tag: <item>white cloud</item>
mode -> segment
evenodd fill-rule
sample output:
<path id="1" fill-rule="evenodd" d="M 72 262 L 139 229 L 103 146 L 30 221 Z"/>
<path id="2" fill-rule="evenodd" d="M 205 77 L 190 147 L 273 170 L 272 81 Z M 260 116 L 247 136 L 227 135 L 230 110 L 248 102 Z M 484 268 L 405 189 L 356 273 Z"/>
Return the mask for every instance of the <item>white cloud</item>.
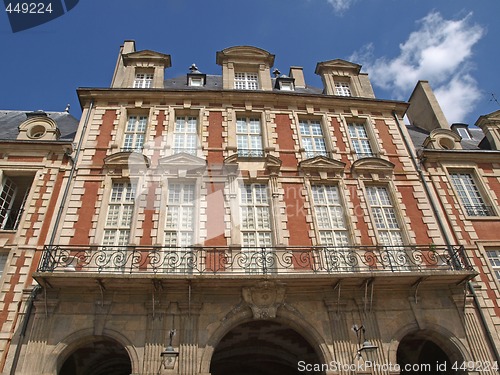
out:
<path id="1" fill-rule="evenodd" d="M 332 6 L 337 13 L 341 14 L 350 8 L 350 6 L 357 0 L 327 0 Z"/>
<path id="2" fill-rule="evenodd" d="M 434 91 L 438 101 L 449 123 L 463 122 L 465 117 L 474 109 L 475 105 L 480 98 L 481 92 L 477 85 L 477 82 L 468 74 L 459 76 L 455 74 L 449 82 L 436 88 Z"/>
<path id="3" fill-rule="evenodd" d="M 480 92 L 477 83 L 470 73 L 472 69 L 473 46 L 479 41 L 484 34 L 484 28 L 470 23 L 471 14 L 457 20 L 445 20 L 438 12 L 432 12 L 418 22 L 420 26 L 418 30 L 411 33 L 406 41 L 400 45 L 400 53 L 396 58 L 381 57 L 375 58 L 373 45 L 369 44 L 360 51 L 353 54 L 350 60 L 362 63 L 370 75 L 372 82 L 383 89 L 390 90 L 397 99 L 407 98 L 418 80 L 428 80 L 433 88 L 446 116 L 450 122 L 461 121 L 473 108 L 475 104 L 480 98 Z"/>

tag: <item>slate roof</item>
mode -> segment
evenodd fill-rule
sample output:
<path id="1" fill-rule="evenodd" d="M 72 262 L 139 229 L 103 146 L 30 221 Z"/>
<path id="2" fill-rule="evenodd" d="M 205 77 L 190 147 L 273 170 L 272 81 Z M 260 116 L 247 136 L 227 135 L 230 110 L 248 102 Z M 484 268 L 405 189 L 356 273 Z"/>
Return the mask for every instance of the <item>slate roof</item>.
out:
<path id="1" fill-rule="evenodd" d="M 18 128 L 27 118 L 26 113 L 30 113 L 34 111 L 3 110 L 0 110 L 0 140 L 16 140 L 19 133 Z M 61 135 L 60 140 L 64 140 L 68 141 L 73 139 L 76 133 L 79 122 L 79 120 L 67 112 L 45 112 L 49 118 L 55 121 L 59 129 Z"/>
<path id="2" fill-rule="evenodd" d="M 479 128 L 469 126 L 468 129 L 472 139 L 467 140 L 462 138 L 461 143 L 463 150 L 471 150 L 490 149 L 488 141 L 483 141 L 485 138 L 483 131 Z M 417 150 L 421 149 L 424 142 L 430 133 L 428 131 L 415 126 L 406 124 L 407 129 L 411 139 Z"/>
<path id="3" fill-rule="evenodd" d="M 167 79 L 164 82 L 164 89 L 170 89 L 192 90 L 194 91 L 198 90 L 202 91 L 211 90 L 223 90 L 223 81 L 221 75 L 212 75 L 206 74 L 206 82 L 205 86 L 201 87 L 195 87 L 187 85 L 187 75 L 184 75 L 173 78 Z M 283 91 L 288 94 L 292 93 L 303 94 L 323 94 L 323 89 L 318 88 L 310 86 L 305 87 L 307 88 L 297 88 L 293 91 Z M 273 77 L 272 82 L 273 88 L 275 83 L 275 79 Z M 280 89 L 273 89 L 274 92 L 280 92 Z"/>

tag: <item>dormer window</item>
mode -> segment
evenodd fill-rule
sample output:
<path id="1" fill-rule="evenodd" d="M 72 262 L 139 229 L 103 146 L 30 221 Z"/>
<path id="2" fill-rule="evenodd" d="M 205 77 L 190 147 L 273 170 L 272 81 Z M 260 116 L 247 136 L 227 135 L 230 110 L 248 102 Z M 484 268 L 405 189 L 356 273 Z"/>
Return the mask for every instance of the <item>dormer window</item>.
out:
<path id="1" fill-rule="evenodd" d="M 350 86 L 348 82 L 335 82 L 335 91 L 336 95 L 340 96 L 344 96 L 348 97 L 352 96 L 352 94 Z"/>
<path id="2" fill-rule="evenodd" d="M 273 91 L 273 85 L 270 70 L 274 63 L 274 56 L 267 51 L 251 46 L 234 46 L 217 52 L 216 57 L 216 61 L 218 65 L 222 66 L 223 83 L 223 89 L 228 90 L 254 90 Z"/>
<path id="3" fill-rule="evenodd" d="M 243 72 L 235 72 L 234 88 L 238 90 L 257 90 L 259 87 L 258 81 L 258 77 L 257 73 Z"/>
<path id="4" fill-rule="evenodd" d="M 27 120 L 22 123 L 19 127 L 19 134 L 17 138 L 20 139 L 36 141 L 39 140 L 57 140 L 60 136 L 60 132 L 54 120 L 48 117 L 46 113 L 42 111 L 35 111 L 37 112 L 26 113 Z"/>
<path id="5" fill-rule="evenodd" d="M 275 69 L 273 73 L 274 74 L 276 78 L 275 89 L 278 89 L 282 91 L 294 91 L 294 83 L 295 79 L 293 77 L 289 77 L 285 75 L 279 75 L 281 74 L 279 70 Z"/>
<path id="6" fill-rule="evenodd" d="M 133 84 L 133 88 L 149 88 L 152 86 L 153 78 L 153 73 L 139 72 L 138 71 L 135 75 L 134 83 Z"/>
<path id="7" fill-rule="evenodd" d="M 280 90 L 285 91 L 294 91 L 294 87 L 292 82 L 280 82 Z"/>
<path id="8" fill-rule="evenodd" d="M 189 86 L 196 87 L 202 87 L 203 85 L 203 79 L 200 77 L 190 77 L 189 80 Z"/>
<path id="9" fill-rule="evenodd" d="M 187 75 L 187 82 L 188 86 L 193 87 L 202 87 L 205 85 L 206 81 L 206 74 L 204 74 L 200 72 L 195 64 L 192 64 L 189 69 L 190 72 Z"/>
<path id="10" fill-rule="evenodd" d="M 460 136 L 464 139 L 466 140 L 471 139 L 470 135 L 467 129 L 465 128 L 457 128 L 457 131 Z"/>

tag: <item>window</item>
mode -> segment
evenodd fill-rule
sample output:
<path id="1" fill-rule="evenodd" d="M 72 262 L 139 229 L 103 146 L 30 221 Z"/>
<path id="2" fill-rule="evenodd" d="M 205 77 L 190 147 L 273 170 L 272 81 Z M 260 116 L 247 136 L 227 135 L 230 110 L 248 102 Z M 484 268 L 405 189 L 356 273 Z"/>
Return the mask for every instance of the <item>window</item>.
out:
<path id="1" fill-rule="evenodd" d="M 349 83 L 345 82 L 335 82 L 335 89 L 336 95 L 341 96 L 352 96 L 352 95 Z"/>
<path id="2" fill-rule="evenodd" d="M 189 86 L 194 87 L 202 87 L 204 84 L 204 78 L 202 77 L 189 77 Z"/>
<path id="3" fill-rule="evenodd" d="M 321 245 L 336 247 L 349 245 L 348 233 L 341 203 L 338 186 L 322 186 L 314 185 L 312 188 L 312 195 L 314 207 L 314 211 L 316 222 L 319 232 L 319 237 Z"/>
<path id="4" fill-rule="evenodd" d="M 353 148 L 357 157 L 361 158 L 374 156 L 372 150 L 369 140 L 365 125 L 361 123 L 348 123 L 348 128 L 349 134 Z"/>
<path id="5" fill-rule="evenodd" d="M 292 82 L 280 82 L 279 86 L 281 91 L 294 91 L 294 86 Z"/>
<path id="6" fill-rule="evenodd" d="M 319 237 L 319 243 L 325 247 L 324 251 L 325 261 L 329 271 L 354 271 L 355 257 L 352 252 L 348 247 L 349 243 L 348 233 L 338 188 L 337 186 L 330 186 L 312 185 L 312 193 L 313 209 Z"/>
<path id="7" fill-rule="evenodd" d="M 187 272 L 191 271 L 194 265 L 190 247 L 194 245 L 195 241 L 196 194 L 196 187 L 195 183 L 187 182 L 170 182 L 168 186 L 167 205 L 166 210 L 164 236 L 164 242 L 165 246 L 171 248 L 167 258 L 165 260 L 165 264 L 170 272 Z"/>
<path id="8" fill-rule="evenodd" d="M 168 192 L 165 229 L 165 246 L 180 247 L 192 246 L 194 243 L 195 207 L 195 183 L 169 183 L 168 188 Z"/>
<path id="9" fill-rule="evenodd" d="M 103 246 L 125 246 L 129 244 L 131 225 L 134 208 L 135 194 L 136 190 L 135 185 L 129 182 L 121 182 L 117 183 L 113 183 L 104 230 Z"/>
<path id="10" fill-rule="evenodd" d="M 136 73 L 134 82 L 133 84 L 133 88 L 150 88 L 152 84 L 153 78 L 153 74 L 151 73 Z"/>
<path id="11" fill-rule="evenodd" d="M 17 230 L 29 192 L 31 186 L 33 182 L 33 176 L 4 176 L 2 180 L 0 196 L 0 229 L 5 230 Z"/>
<path id="12" fill-rule="evenodd" d="M 403 245 L 401 230 L 398 223 L 396 212 L 391 201 L 387 188 L 380 186 L 370 186 L 366 188 L 368 201 L 378 234 L 379 241 L 382 245 L 391 246 L 399 246 Z"/>
<path id="13" fill-rule="evenodd" d="M 0 253 L 0 277 L 2 276 L 5 268 L 8 256 L 8 253 Z"/>
<path id="14" fill-rule="evenodd" d="M 243 117 L 239 117 L 236 121 L 236 132 L 238 155 L 242 157 L 263 157 L 264 155 L 262 144 L 262 138 L 261 127 L 259 118 Z"/>
<path id="15" fill-rule="evenodd" d="M 302 145 L 305 150 L 306 158 L 311 158 L 317 156 L 327 156 L 326 146 L 322 130 L 320 121 L 308 120 L 300 120 L 299 124 L 301 137 Z"/>
<path id="16" fill-rule="evenodd" d="M 174 132 L 174 146 L 173 150 L 174 154 L 184 152 L 192 155 L 196 155 L 197 149 L 197 118 L 192 116 L 178 116 L 176 120 Z"/>
<path id="17" fill-rule="evenodd" d="M 496 278 L 500 283 L 500 250 L 487 250 L 487 255 L 492 268 Z"/>
<path id="18" fill-rule="evenodd" d="M 147 124 L 147 116 L 140 116 L 132 115 L 134 116 L 129 116 L 126 127 L 124 143 L 122 151 L 142 151 L 144 144 L 146 130 Z"/>
<path id="19" fill-rule="evenodd" d="M 272 236 L 270 216 L 270 210 L 267 185 L 261 184 L 246 184 L 240 187 L 240 215 L 241 221 L 240 225 L 241 235 L 241 240 L 243 248 L 243 253 L 248 255 L 245 264 L 247 271 L 261 271 L 263 266 L 265 267 L 265 256 L 263 260 L 262 251 L 266 251 L 267 248 L 272 246 Z"/>
<path id="20" fill-rule="evenodd" d="M 495 215 L 491 206 L 486 205 L 473 176 L 471 173 L 464 173 L 454 172 L 450 174 L 452 183 L 466 211 L 468 216 L 492 216 Z"/>
<path id="21" fill-rule="evenodd" d="M 235 89 L 246 90 L 257 90 L 258 88 L 258 77 L 257 73 L 240 72 L 236 72 L 235 75 L 234 87 Z"/>

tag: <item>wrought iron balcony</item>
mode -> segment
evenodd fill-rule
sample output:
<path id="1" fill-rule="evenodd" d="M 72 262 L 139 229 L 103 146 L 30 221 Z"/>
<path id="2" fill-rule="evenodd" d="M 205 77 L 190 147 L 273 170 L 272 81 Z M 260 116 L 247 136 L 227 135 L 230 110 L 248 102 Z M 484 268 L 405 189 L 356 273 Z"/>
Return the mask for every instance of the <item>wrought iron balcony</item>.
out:
<path id="1" fill-rule="evenodd" d="M 375 155 L 371 152 L 356 152 L 354 155 L 356 160 L 362 159 L 365 158 L 373 157 L 377 156 Z"/>
<path id="2" fill-rule="evenodd" d="M 37 272 L 75 272 L 112 273 L 135 274 L 140 273 L 193 275 L 198 274 L 281 274 L 304 273 L 340 274 L 349 273 L 400 272 L 451 271 L 472 270 L 462 246 L 443 247 L 429 246 L 401 246 L 397 247 L 379 246 L 362 246 L 337 248 L 331 247 L 270 247 L 266 248 L 218 247 L 180 247 L 128 246 L 124 247 L 96 246 L 56 246 L 46 246 Z"/>
<path id="3" fill-rule="evenodd" d="M 331 157 L 330 152 L 326 151 L 319 151 L 307 150 L 303 152 L 306 160 L 307 159 L 313 158 L 319 156 L 324 156 L 329 158 Z"/>
<path id="4" fill-rule="evenodd" d="M 467 213 L 467 215 L 472 216 L 495 216 L 495 213 L 492 206 L 484 205 L 486 204 L 478 204 L 476 205 L 464 205 L 464 207 Z"/>
<path id="5" fill-rule="evenodd" d="M 265 154 L 264 150 L 260 149 L 244 149 L 238 148 L 237 152 L 239 157 L 248 158 L 261 158 L 265 156 Z"/>
<path id="6" fill-rule="evenodd" d="M 187 148 L 173 148 L 173 154 L 185 153 L 188 154 L 196 156 L 197 154 L 197 149 L 195 148 L 189 148 L 185 147 Z"/>
<path id="7" fill-rule="evenodd" d="M 120 148 L 120 152 L 133 152 L 142 153 L 143 151 L 143 146 L 140 146 L 136 147 L 124 147 Z"/>

